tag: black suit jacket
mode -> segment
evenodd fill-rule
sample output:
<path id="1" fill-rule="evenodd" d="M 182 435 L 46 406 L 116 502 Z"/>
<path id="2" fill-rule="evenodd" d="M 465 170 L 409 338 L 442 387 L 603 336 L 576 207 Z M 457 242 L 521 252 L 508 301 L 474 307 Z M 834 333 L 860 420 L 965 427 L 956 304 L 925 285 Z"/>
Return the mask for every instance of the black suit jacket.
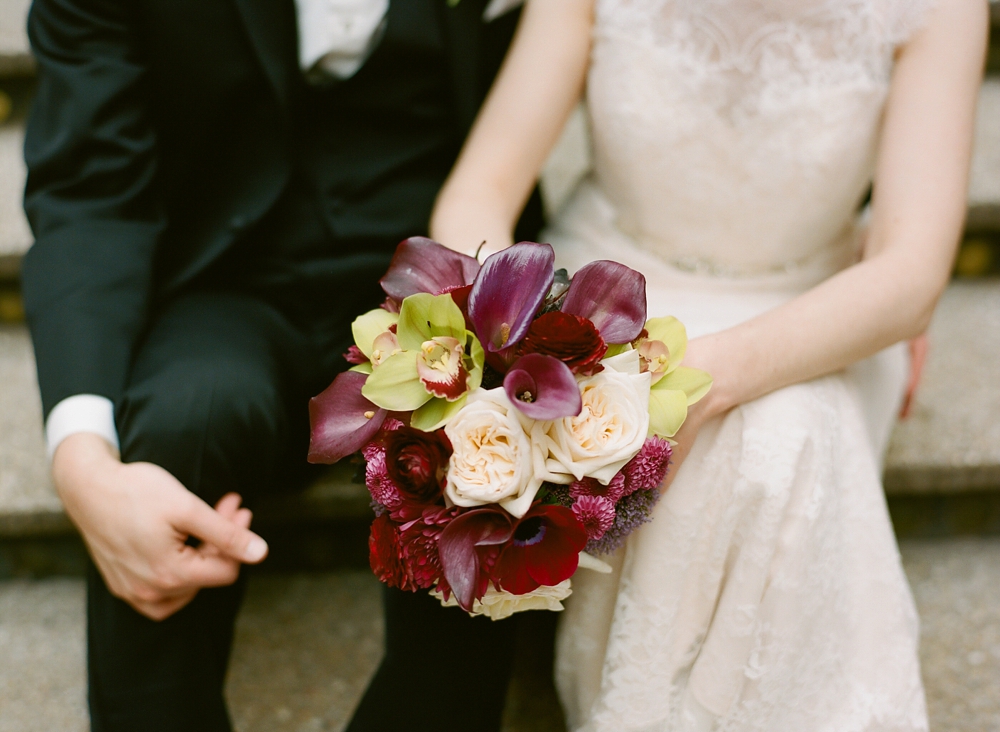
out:
<path id="1" fill-rule="evenodd" d="M 22 277 L 29 324 L 33 335 L 45 414 L 62 399 L 77 393 L 98 394 L 117 401 L 125 385 L 133 351 L 146 326 L 156 298 L 204 270 L 274 204 L 290 175 L 289 93 L 299 74 L 292 0 L 34 0 L 29 17 L 29 35 L 38 64 L 38 89 L 26 136 L 25 152 L 29 173 L 24 203 L 36 240 L 25 260 Z M 453 96 L 454 123 L 462 135 L 468 130 L 501 62 L 516 25 L 516 12 L 486 25 L 481 19 L 486 0 L 463 0 L 454 7 L 440 0 Z"/>

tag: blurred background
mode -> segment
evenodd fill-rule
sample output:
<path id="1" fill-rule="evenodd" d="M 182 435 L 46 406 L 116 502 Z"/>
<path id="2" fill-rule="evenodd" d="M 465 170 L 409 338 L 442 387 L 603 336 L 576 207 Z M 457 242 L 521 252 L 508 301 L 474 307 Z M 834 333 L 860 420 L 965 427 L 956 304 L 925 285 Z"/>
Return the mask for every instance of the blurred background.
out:
<path id="1" fill-rule="evenodd" d="M 966 230 L 952 282 L 931 325 L 931 356 L 911 417 L 896 428 L 884 474 L 887 500 L 922 620 L 922 659 L 933 731 L 1000 732 L 1000 3 L 991 1 L 992 33 L 987 75 L 981 90 Z M 33 358 L 20 296 L 19 270 L 32 238 L 20 205 L 25 175 L 22 157 L 23 130 L 34 87 L 34 67 L 24 30 L 29 0 L 0 0 L 0 732 L 81 732 L 87 729 L 84 669 L 84 548 L 61 509 L 47 473 Z M 240 619 L 228 688 L 235 724 L 240 732 L 341 730 L 381 655 L 379 587 L 367 567 L 368 496 L 347 470 L 334 471 L 302 495 L 287 497 L 259 508 L 255 526 L 271 543 L 272 557 L 251 576 L 245 609 Z M 517 672 L 509 698 L 505 732 L 555 732 L 563 727 L 550 679 L 553 613 L 528 614 L 522 623 Z M 587 167 L 587 133 L 582 111 L 577 111 L 546 168 L 542 186 L 548 210 L 557 210 Z"/>

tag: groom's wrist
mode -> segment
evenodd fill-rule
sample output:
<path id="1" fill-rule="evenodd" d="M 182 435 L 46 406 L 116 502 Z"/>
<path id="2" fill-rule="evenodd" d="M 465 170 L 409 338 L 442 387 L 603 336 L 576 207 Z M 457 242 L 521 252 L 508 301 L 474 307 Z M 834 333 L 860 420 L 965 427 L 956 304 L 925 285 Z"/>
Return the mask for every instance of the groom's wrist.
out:
<path id="1" fill-rule="evenodd" d="M 57 448 L 52 459 L 52 477 L 58 494 L 71 517 L 75 520 L 76 508 L 81 497 L 85 497 L 93 493 L 95 487 L 105 484 L 112 471 L 121 465 L 117 450 L 103 438 L 93 433 L 79 432 L 65 438 Z"/>

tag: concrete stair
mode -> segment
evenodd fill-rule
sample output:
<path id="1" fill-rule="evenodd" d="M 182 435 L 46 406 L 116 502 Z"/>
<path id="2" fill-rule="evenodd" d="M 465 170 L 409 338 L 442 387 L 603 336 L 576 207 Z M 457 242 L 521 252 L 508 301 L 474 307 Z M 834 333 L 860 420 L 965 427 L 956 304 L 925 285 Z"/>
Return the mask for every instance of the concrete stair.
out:
<path id="1" fill-rule="evenodd" d="M 250 578 L 247 598 L 236 628 L 236 639 L 227 691 L 236 728 L 242 732 L 312 732 L 342 730 L 381 656 L 381 611 L 377 581 L 364 570 L 313 574 L 257 575 Z M 986 732 L 1000 729 L 1000 585 L 1000 538 L 902 542 L 900 549 L 922 620 L 922 663 L 932 730 L 955 732 Z M 85 693 L 84 628 L 85 618 L 83 580 L 62 578 L 45 580 L 0 582 L 0 717 L 0 732 L 84 732 L 87 728 Z M 515 677 L 509 690 L 504 732 L 561 732 L 565 727 L 550 677 L 553 613 L 530 613 L 522 626 Z"/>
<path id="2" fill-rule="evenodd" d="M 32 74 L 34 70 L 34 61 L 31 55 L 25 25 L 31 0 L 1 0 L 0 5 L 0 77 L 23 76 Z"/>

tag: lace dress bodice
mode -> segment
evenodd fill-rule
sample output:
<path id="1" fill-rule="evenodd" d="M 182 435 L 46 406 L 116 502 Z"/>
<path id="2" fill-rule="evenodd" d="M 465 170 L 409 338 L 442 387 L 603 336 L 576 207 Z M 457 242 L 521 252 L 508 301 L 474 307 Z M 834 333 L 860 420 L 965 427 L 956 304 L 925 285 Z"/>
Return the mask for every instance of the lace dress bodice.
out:
<path id="1" fill-rule="evenodd" d="M 749 276 L 787 270 L 834 249 L 854 248 L 853 226 L 872 177 L 879 124 L 888 89 L 895 49 L 923 16 L 920 0 L 598 0 L 587 96 L 593 137 L 595 180 L 617 209 L 617 227 L 641 246 L 680 269 L 726 275 Z"/>

